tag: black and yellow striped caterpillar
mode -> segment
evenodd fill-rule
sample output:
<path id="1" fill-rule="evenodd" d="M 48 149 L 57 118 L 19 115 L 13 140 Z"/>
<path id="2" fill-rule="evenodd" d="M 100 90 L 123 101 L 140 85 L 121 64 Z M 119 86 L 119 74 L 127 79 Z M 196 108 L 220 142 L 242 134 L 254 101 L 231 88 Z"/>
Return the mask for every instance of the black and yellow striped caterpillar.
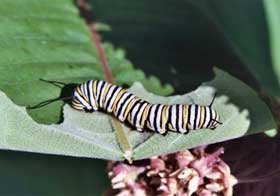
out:
<path id="1" fill-rule="evenodd" d="M 214 98 L 208 106 L 203 106 L 195 104 L 189 104 L 191 105 L 183 104 L 168 105 L 160 104 L 152 104 L 126 91 L 125 89 L 113 84 L 99 80 L 90 80 L 81 84 L 65 84 L 60 82 L 43 80 L 44 81 L 52 83 L 57 86 L 63 84 L 61 96 L 58 98 L 44 101 L 33 107 L 29 107 L 29 109 L 38 108 L 58 100 L 63 100 L 71 105 L 74 109 L 87 112 L 102 111 L 107 113 L 111 113 L 122 122 L 126 122 L 137 129 L 139 131 L 147 130 L 154 131 L 160 134 L 165 134 L 169 131 L 172 131 L 186 134 L 190 130 L 205 128 L 214 129 L 220 124 L 218 113 L 211 107 L 214 100 Z"/>

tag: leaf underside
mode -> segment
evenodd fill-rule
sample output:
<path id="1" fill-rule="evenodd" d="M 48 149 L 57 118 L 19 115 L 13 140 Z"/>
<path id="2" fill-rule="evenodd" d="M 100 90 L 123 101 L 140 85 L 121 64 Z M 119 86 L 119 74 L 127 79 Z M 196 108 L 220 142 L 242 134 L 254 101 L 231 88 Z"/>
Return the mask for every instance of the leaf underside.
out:
<path id="1" fill-rule="evenodd" d="M 140 83 L 135 83 L 129 90 L 140 97 L 154 103 L 176 104 L 193 103 L 204 105 L 208 105 L 212 98 L 215 90 L 218 94 L 213 106 L 220 114 L 223 125 L 219 127 L 214 131 L 205 129 L 191 131 L 188 135 L 186 135 L 170 132 L 165 136 L 148 132 L 140 133 L 122 124 L 127 137 L 133 149 L 132 156 L 134 160 L 146 158 L 157 155 L 169 153 L 202 145 L 214 143 L 268 130 L 275 128 L 275 124 L 272 116 L 266 105 L 255 93 L 255 92 L 242 82 L 219 69 L 215 69 L 216 76 L 214 80 L 206 83 L 202 85 L 196 90 L 184 95 L 167 97 L 157 96 L 146 91 Z M 1 93 L 0 98 L 0 111 L 4 111 L 0 120 L 1 129 L 0 136 L 0 147 L 4 149 L 26 151 L 43 153 L 95 158 L 114 160 L 123 160 L 124 157 L 117 140 L 111 122 L 112 116 L 98 112 L 91 114 L 80 112 L 73 109 L 66 105 L 63 110 L 65 120 L 62 124 L 46 125 L 39 124 L 31 119 L 26 112 L 25 108 L 17 106 L 7 98 L 5 94 Z"/>

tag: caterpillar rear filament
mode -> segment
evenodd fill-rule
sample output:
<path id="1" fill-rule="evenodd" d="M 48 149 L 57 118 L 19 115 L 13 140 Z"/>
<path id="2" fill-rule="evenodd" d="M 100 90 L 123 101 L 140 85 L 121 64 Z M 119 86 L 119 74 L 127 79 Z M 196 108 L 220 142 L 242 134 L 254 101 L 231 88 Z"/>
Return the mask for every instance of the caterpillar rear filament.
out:
<path id="1" fill-rule="evenodd" d="M 148 130 L 156 132 L 160 134 L 165 134 L 169 131 L 172 131 L 185 134 L 192 130 L 204 128 L 215 129 L 222 122 L 219 122 L 219 115 L 212 107 L 214 98 L 208 106 L 193 104 L 188 105 L 184 104 L 164 105 L 166 104 L 152 104 L 128 92 L 124 89 L 116 85 L 100 80 L 90 80 L 81 84 L 65 84 L 60 82 L 43 80 L 42 81 L 51 83 L 57 86 L 62 85 L 62 92 L 60 97 L 42 102 L 33 107 L 29 107 L 29 109 L 33 109 L 41 107 L 58 100 L 62 100 L 71 105 L 74 109 L 87 112 L 102 111 L 112 114 L 122 122 L 126 122 L 139 131 Z"/>

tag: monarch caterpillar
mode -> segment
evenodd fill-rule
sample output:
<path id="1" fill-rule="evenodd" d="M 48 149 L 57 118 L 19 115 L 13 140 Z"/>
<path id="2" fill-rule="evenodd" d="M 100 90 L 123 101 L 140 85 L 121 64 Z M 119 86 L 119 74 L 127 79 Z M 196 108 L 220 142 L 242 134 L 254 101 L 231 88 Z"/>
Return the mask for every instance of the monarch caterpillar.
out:
<path id="1" fill-rule="evenodd" d="M 39 108 L 55 101 L 62 100 L 71 105 L 74 109 L 87 112 L 102 111 L 112 114 L 122 122 L 126 122 L 140 131 L 147 129 L 161 134 L 165 134 L 169 131 L 179 132 L 184 134 L 192 130 L 204 128 L 215 129 L 222 122 L 219 122 L 219 115 L 212 107 L 215 96 L 213 98 L 211 102 L 208 106 L 204 106 L 195 104 L 176 104 L 172 105 L 158 104 L 152 104 L 128 92 L 123 88 L 107 82 L 99 80 L 90 80 L 81 84 L 66 84 L 54 81 L 40 80 L 51 83 L 62 88 L 60 97 L 53 99 L 44 101 L 32 107 L 27 108 L 32 109 Z"/>

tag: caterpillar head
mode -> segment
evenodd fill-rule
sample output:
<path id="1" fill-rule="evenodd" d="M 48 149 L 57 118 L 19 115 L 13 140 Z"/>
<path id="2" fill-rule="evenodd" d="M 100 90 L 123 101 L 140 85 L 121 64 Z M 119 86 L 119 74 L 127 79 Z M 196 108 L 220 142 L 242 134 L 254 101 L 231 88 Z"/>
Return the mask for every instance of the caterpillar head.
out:
<path id="1" fill-rule="evenodd" d="M 62 100 L 63 101 L 68 104 L 72 107 L 77 110 L 82 110 L 86 112 L 92 112 L 94 109 L 90 106 L 89 102 L 84 94 L 81 90 L 85 84 L 77 84 L 73 83 L 67 84 L 61 82 L 48 80 L 40 79 L 41 81 L 53 84 L 53 85 L 58 87 L 61 88 L 61 92 L 59 97 L 56 98 L 43 101 L 36 105 L 31 107 L 29 106 L 28 105 L 27 109 L 36 109 L 47 105 L 54 102 Z"/>

